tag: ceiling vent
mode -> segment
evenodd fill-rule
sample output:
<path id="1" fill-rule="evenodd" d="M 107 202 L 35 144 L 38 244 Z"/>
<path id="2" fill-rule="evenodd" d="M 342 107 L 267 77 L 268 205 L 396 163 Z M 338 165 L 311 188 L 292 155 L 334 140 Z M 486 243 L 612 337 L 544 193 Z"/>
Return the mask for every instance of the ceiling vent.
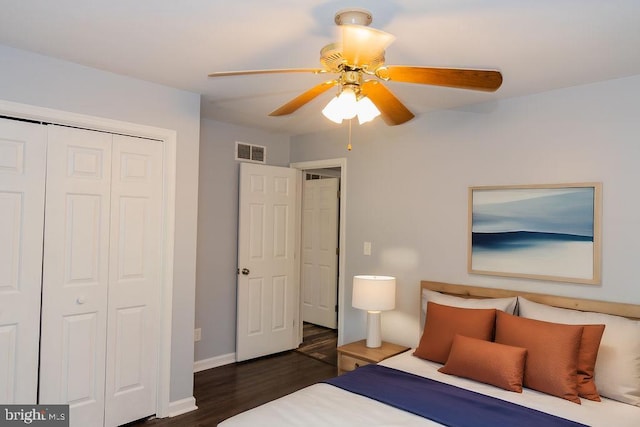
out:
<path id="1" fill-rule="evenodd" d="M 236 155 L 235 160 L 252 162 L 259 163 L 265 163 L 266 159 L 266 147 L 264 146 L 254 145 L 236 141 Z"/>

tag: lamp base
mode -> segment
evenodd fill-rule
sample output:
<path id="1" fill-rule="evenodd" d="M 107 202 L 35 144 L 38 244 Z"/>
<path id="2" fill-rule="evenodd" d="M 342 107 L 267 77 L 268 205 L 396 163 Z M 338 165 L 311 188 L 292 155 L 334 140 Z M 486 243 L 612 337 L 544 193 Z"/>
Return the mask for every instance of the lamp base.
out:
<path id="1" fill-rule="evenodd" d="M 381 338 L 381 311 L 367 311 L 367 330 L 366 347 L 371 348 L 380 348 L 382 343 Z"/>

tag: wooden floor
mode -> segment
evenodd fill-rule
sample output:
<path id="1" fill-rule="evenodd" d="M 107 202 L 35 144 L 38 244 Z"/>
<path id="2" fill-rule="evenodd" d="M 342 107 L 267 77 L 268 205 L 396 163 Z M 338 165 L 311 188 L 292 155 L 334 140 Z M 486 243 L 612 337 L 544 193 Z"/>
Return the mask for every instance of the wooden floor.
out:
<path id="1" fill-rule="evenodd" d="M 194 375 L 194 394 L 198 410 L 177 417 L 134 422 L 127 425 L 133 427 L 194 427 L 215 426 L 223 420 L 238 413 L 336 375 L 337 367 L 296 351 L 290 351 L 245 362 L 231 364 L 199 372 Z"/>
<path id="2" fill-rule="evenodd" d="M 330 364 L 337 367 L 337 330 L 304 322 L 303 327 L 303 343 L 298 347 L 297 351 Z"/>

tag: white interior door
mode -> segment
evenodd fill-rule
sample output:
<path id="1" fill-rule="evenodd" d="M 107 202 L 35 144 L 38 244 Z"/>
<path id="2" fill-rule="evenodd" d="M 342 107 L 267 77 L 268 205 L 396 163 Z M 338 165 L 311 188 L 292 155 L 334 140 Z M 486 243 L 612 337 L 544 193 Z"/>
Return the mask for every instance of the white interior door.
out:
<path id="1" fill-rule="evenodd" d="M 112 135 L 104 133 L 48 125 L 49 135 L 47 167 L 45 223 L 40 381 L 40 404 L 70 404 L 71 426 L 103 426 L 104 406 L 106 338 L 110 211 L 111 153 Z"/>
<path id="2" fill-rule="evenodd" d="M 41 283 L 42 264 L 42 240 L 43 236 L 46 147 L 46 127 L 41 125 L 0 118 L 0 404 L 35 404 L 37 400 Z"/>
<path id="3" fill-rule="evenodd" d="M 297 325 L 299 285 L 295 279 L 296 270 L 295 247 L 297 171 L 293 169 L 246 163 L 240 163 L 239 215 L 237 325 L 236 358 L 240 361 L 295 348 L 297 344 Z"/>
<path id="4" fill-rule="evenodd" d="M 162 148 L 161 143 L 114 134 L 112 151 L 111 226 L 108 297 L 105 426 L 116 426 L 154 414 L 156 410 L 156 392 L 160 283 L 160 276 L 158 267 L 161 263 L 162 179 Z"/>
<path id="5" fill-rule="evenodd" d="M 302 220 L 302 269 L 301 276 L 303 316 L 304 321 L 334 329 L 337 328 L 337 288 L 338 208 L 339 204 L 338 189 L 338 178 L 305 179 L 303 189 Z"/>

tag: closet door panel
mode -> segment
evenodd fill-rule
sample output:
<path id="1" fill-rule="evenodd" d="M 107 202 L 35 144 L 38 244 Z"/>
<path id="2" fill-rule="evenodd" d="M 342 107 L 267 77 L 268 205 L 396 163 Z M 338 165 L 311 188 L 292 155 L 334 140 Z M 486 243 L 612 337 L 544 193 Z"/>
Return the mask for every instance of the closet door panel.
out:
<path id="1" fill-rule="evenodd" d="M 46 126 L 0 118 L 0 403 L 33 404 L 37 402 L 39 336 L 40 324 L 40 305 L 42 262 L 46 148 Z"/>
<path id="2" fill-rule="evenodd" d="M 40 392 L 40 404 L 69 403 L 71 426 L 103 425 L 104 401 L 108 283 L 110 217 L 111 155 L 112 134 L 54 126 L 49 126 L 43 274 L 43 287 Z"/>
<path id="3" fill-rule="evenodd" d="M 95 363 L 98 341 L 97 324 L 98 317 L 96 312 L 65 316 L 63 320 L 63 335 L 62 360 L 69 361 L 64 366 L 65 370 L 62 375 L 63 387 L 66 391 L 66 403 L 75 406 L 86 403 L 90 404 L 94 401 L 98 400 L 96 382 L 98 381 Z"/>
<path id="4" fill-rule="evenodd" d="M 107 341 L 108 354 L 107 361 L 105 426 L 118 425 L 154 414 L 156 410 L 156 394 L 160 282 L 159 268 L 161 264 L 162 162 L 162 144 L 137 138 L 114 135 L 112 170 L 112 194 L 109 289 L 109 307 Z"/>

